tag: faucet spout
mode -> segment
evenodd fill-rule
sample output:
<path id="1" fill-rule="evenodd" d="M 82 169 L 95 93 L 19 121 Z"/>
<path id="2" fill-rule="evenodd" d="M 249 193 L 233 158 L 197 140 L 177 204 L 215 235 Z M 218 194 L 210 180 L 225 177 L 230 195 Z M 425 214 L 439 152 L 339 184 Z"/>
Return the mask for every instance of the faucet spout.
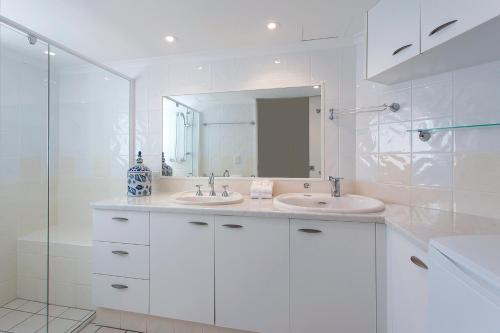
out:
<path id="1" fill-rule="evenodd" d="M 329 181 L 331 185 L 331 196 L 334 197 L 340 197 L 341 195 L 340 181 L 344 178 L 338 177 L 329 176 Z"/>
<path id="2" fill-rule="evenodd" d="M 215 176 L 213 172 L 212 172 L 209 177 L 208 183 L 211 189 L 209 193 L 209 196 L 216 196 L 215 187 Z"/>

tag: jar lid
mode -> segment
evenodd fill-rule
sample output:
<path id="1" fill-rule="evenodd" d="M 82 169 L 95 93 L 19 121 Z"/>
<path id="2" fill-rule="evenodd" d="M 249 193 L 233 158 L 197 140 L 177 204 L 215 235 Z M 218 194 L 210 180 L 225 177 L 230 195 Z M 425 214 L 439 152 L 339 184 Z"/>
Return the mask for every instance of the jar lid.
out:
<path id="1" fill-rule="evenodd" d="M 139 151 L 138 154 L 136 161 L 136 164 L 129 168 L 128 172 L 149 172 L 151 171 L 147 166 L 143 165 L 143 160 L 141 151 Z"/>

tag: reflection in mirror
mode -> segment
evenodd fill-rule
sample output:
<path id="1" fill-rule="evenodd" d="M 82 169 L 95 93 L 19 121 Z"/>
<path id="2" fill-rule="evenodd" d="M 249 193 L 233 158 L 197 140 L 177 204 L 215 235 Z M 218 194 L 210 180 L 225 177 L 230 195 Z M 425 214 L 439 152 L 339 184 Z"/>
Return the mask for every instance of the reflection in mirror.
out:
<path id="1" fill-rule="evenodd" d="M 321 96 L 320 86 L 308 86 L 304 87 L 284 88 L 163 97 L 163 145 L 164 161 L 162 171 L 162 176 L 187 177 L 205 177 L 213 172 L 216 176 L 233 177 L 311 178 L 321 178 L 321 131 L 322 127 Z"/>

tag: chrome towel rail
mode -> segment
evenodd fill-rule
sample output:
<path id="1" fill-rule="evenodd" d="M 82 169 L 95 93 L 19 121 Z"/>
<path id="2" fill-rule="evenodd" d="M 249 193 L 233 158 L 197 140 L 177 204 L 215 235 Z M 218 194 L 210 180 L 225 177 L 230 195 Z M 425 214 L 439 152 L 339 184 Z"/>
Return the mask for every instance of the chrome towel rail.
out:
<path id="1" fill-rule="evenodd" d="M 345 115 L 349 115 L 361 113 L 374 112 L 380 112 L 384 111 L 388 109 L 392 112 L 396 112 L 400 110 L 401 107 L 399 103 L 394 103 L 388 104 L 384 103 L 384 104 L 378 106 L 362 107 L 353 108 L 339 109 L 330 109 L 330 120 L 334 120 L 336 116 Z"/>

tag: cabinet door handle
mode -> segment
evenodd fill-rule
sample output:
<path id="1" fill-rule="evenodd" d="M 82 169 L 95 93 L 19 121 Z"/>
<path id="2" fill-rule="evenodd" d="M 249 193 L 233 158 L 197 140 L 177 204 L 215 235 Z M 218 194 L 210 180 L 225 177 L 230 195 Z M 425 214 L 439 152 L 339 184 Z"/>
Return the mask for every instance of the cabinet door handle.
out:
<path id="1" fill-rule="evenodd" d="M 209 224 L 205 222 L 195 221 L 191 221 L 189 223 L 194 225 L 205 226 Z"/>
<path id="2" fill-rule="evenodd" d="M 321 233 L 322 231 L 318 229 L 300 228 L 302 229 L 298 229 L 299 232 L 310 233 Z"/>
<path id="3" fill-rule="evenodd" d="M 243 228 L 243 226 L 242 225 L 234 224 L 226 224 L 222 225 L 223 227 L 232 228 Z"/>
<path id="4" fill-rule="evenodd" d="M 127 222 L 128 220 L 128 218 L 120 217 L 112 217 L 112 221 L 113 220 L 121 222 Z"/>
<path id="5" fill-rule="evenodd" d="M 452 20 L 441 25 L 432 30 L 429 34 L 429 36 L 432 36 L 440 31 L 457 22 L 458 20 L 456 19 L 454 20 Z"/>
<path id="6" fill-rule="evenodd" d="M 415 256 L 411 256 L 409 260 L 417 266 L 425 270 L 428 270 L 428 267 L 422 260 Z"/>
<path id="7" fill-rule="evenodd" d="M 126 251 L 116 250 L 115 250 L 111 252 L 114 254 L 119 255 L 127 255 L 130 253 Z"/>
<path id="8" fill-rule="evenodd" d="M 395 50 L 392 54 L 394 56 L 401 52 L 402 51 L 412 46 L 414 44 L 408 44 L 406 45 L 405 45 Z"/>
<path id="9" fill-rule="evenodd" d="M 116 289 L 122 290 L 124 289 L 128 289 L 128 286 L 121 284 L 112 284 L 111 286 Z"/>

